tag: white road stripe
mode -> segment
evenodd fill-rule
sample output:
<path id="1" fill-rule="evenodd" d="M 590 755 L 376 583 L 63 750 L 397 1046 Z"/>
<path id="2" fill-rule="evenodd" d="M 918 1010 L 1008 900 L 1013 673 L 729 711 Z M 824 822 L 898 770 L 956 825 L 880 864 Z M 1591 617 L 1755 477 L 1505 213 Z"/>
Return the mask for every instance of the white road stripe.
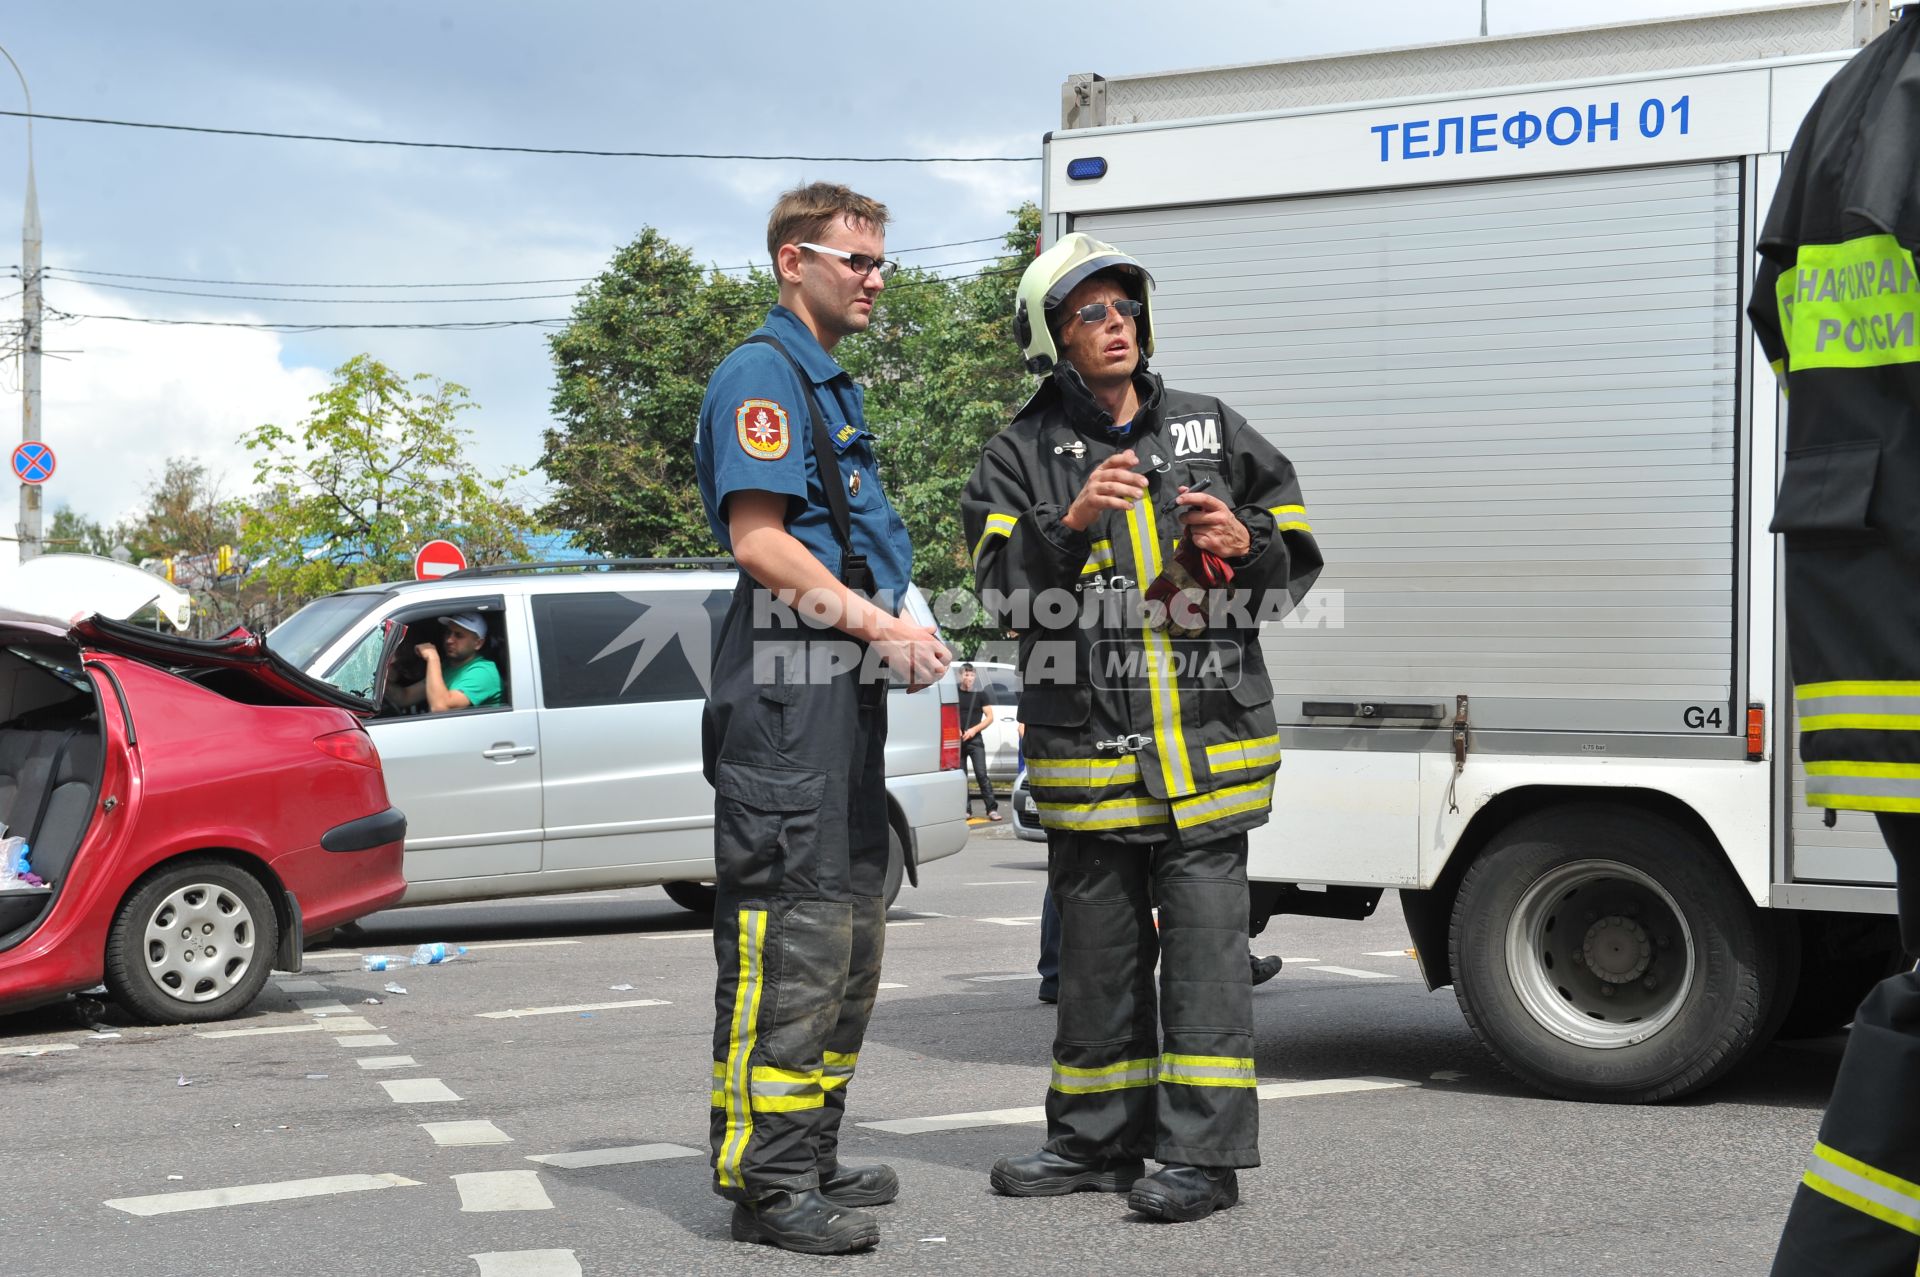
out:
<path id="1" fill-rule="evenodd" d="M 1316 964 L 1321 962 L 1321 959 L 1313 957 L 1284 957 L 1283 962 L 1287 964 Z"/>
<path id="2" fill-rule="evenodd" d="M 992 1126 L 1038 1123 L 1047 1120 L 1044 1106 L 1029 1107 L 873 1122 L 857 1123 L 861 1127 L 897 1134 L 911 1134 Z M 1288 1099 L 1342 1093 L 1417 1087 L 1418 1083 L 1389 1078 L 1363 1077 L 1262 1084 L 1255 1091 L 1261 1099 Z"/>
<path id="3" fill-rule="evenodd" d="M 77 1044 L 67 1043 L 54 1043 L 50 1044 L 32 1044 L 20 1046 L 0 1047 L 0 1055 L 35 1057 L 50 1053 L 77 1050 Z"/>
<path id="4" fill-rule="evenodd" d="M 1367 952 L 1364 956 L 1405 958 L 1411 958 L 1416 955 L 1405 949 L 1398 950 L 1376 951 Z"/>
<path id="5" fill-rule="evenodd" d="M 923 922 L 915 921 L 889 921 L 884 924 L 886 928 L 900 928 L 921 926 Z"/>
<path id="6" fill-rule="evenodd" d="M 299 1002 L 295 1005 L 300 1012 L 318 1017 L 324 1017 L 353 1014 L 345 1004 L 336 1000 L 320 1002 Z"/>
<path id="7" fill-rule="evenodd" d="M 668 1143 L 607 1148 L 554 1154 L 529 1156 L 528 1160 L 565 1169 L 578 1169 L 629 1164 L 693 1156 L 707 1156 L 707 1150 L 691 1148 Z"/>
<path id="8" fill-rule="evenodd" d="M 468 1213 L 549 1210 L 555 1207 L 541 1184 L 538 1171 L 515 1170 L 458 1174 L 451 1176 L 461 1197 L 461 1210 Z"/>
<path id="9" fill-rule="evenodd" d="M 604 1010 L 671 1005 L 668 1001 L 653 999 L 638 999 L 625 1001 L 516 1009 L 512 1010 L 481 1013 L 476 1013 L 478 1018 L 509 1019 L 537 1016 L 589 1012 Z"/>
<path id="10" fill-rule="evenodd" d="M 365 1047 L 392 1046 L 397 1045 L 390 1036 L 383 1034 L 367 1034 L 363 1035 L 336 1036 L 335 1043 L 342 1047 L 351 1049 Z"/>
<path id="11" fill-rule="evenodd" d="M 969 886 L 1033 885 L 1041 880 L 1037 878 L 1032 879 L 1012 880 L 1003 880 L 972 882 L 962 884 Z"/>
<path id="12" fill-rule="evenodd" d="M 1388 973 L 1383 973 L 1330 965 L 1318 965 L 1316 971 L 1338 974 L 1358 978 L 1373 979 L 1380 978 L 1391 979 L 1396 978 Z"/>
<path id="13" fill-rule="evenodd" d="M 322 993 L 327 991 L 327 987 L 317 981 L 297 979 L 283 979 L 276 982 L 278 987 L 281 991 L 289 994 L 304 993 Z"/>
<path id="14" fill-rule="evenodd" d="M 419 1124 L 439 1146 L 473 1146 L 511 1143 L 512 1139 L 489 1120 L 473 1120 L 423 1123 Z"/>
<path id="15" fill-rule="evenodd" d="M 379 1083 L 387 1092 L 394 1102 L 403 1104 L 422 1103 L 457 1102 L 462 1099 L 438 1078 L 414 1078 L 416 1079 L 383 1080 Z"/>
<path id="16" fill-rule="evenodd" d="M 903 983 L 898 983 L 882 982 L 876 987 L 881 990 L 900 989 L 910 987 Z"/>
<path id="17" fill-rule="evenodd" d="M 974 919 L 980 922 L 1011 927 L 1017 927 L 1030 926 L 1038 923 L 1042 920 L 1039 915 L 1027 917 L 985 917 Z"/>
<path id="18" fill-rule="evenodd" d="M 675 940 L 698 939 L 711 941 L 712 937 L 711 932 L 678 932 L 676 933 L 662 933 L 639 935 L 630 935 L 624 938 L 644 940 Z"/>
<path id="19" fill-rule="evenodd" d="M 360 1057 L 355 1061 L 362 1070 L 371 1070 L 410 1067 L 417 1065 L 414 1057 L 407 1055 L 397 1055 L 393 1056 L 370 1056 Z"/>
<path id="20" fill-rule="evenodd" d="M 370 1033 L 378 1030 L 362 1016 L 350 1015 L 348 1016 L 330 1016 L 323 1018 L 312 1027 L 334 1033 Z"/>
<path id="21" fill-rule="evenodd" d="M 1033 980 L 1038 980 L 1042 978 L 1037 972 L 1022 973 L 981 975 L 967 978 L 973 982 L 1003 982 Z"/>
<path id="22" fill-rule="evenodd" d="M 535 947 L 572 946 L 584 943 L 576 939 L 555 939 L 551 940 L 511 942 L 493 942 L 479 943 L 463 946 L 470 952 Z"/>
<path id="23" fill-rule="evenodd" d="M 266 1027 L 197 1032 L 195 1036 L 210 1039 L 220 1039 L 323 1031 L 338 1026 L 332 1026 L 316 1023 L 303 1024 L 279 1025 Z"/>
<path id="24" fill-rule="evenodd" d="M 103 1205 L 139 1216 L 151 1216 L 229 1206 L 367 1191 L 406 1186 L 418 1186 L 420 1182 L 392 1174 L 355 1174 L 106 1200 Z"/>
<path id="25" fill-rule="evenodd" d="M 478 1264 L 478 1277 L 582 1277 L 582 1269 L 571 1249 L 480 1253 L 468 1256 Z"/>

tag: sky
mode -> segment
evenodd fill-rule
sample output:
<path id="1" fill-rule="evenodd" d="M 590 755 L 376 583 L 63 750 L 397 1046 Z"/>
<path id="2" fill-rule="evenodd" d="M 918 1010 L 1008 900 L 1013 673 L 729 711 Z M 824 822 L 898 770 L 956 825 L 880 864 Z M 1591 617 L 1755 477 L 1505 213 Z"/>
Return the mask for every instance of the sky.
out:
<path id="1" fill-rule="evenodd" d="M 21 67 L 38 112 L 243 129 L 526 146 L 864 156 L 1037 155 L 1042 134 L 1058 126 L 1060 85 L 1070 73 L 1130 74 L 1475 37 L 1481 0 L 1227 0 L 1178 6 L 1122 0 L 1075 12 L 1009 4 L 827 6 L 740 0 L 711 6 L 580 0 L 293 4 L 93 0 L 77 22 L 73 5 L 17 0 L 0 8 L 0 43 Z M 31 131 L 51 307 L 72 315 L 198 320 L 393 323 L 566 317 L 577 283 L 494 286 L 495 281 L 586 279 L 649 224 L 717 266 L 763 261 L 766 211 L 781 189 L 816 178 L 843 181 L 891 206 L 890 251 L 1001 236 L 1014 205 L 1039 197 L 1039 164 L 927 165 L 608 159 L 433 151 L 200 135 L 42 121 Z M 169 456 L 195 456 L 236 496 L 250 486 L 251 466 L 237 436 L 264 422 L 296 427 L 335 367 L 364 351 L 405 373 L 434 373 L 471 391 L 471 458 L 491 475 L 538 460 L 553 384 L 545 328 L 524 326 L 477 332 L 366 329 L 299 334 L 91 318 L 49 325 L 43 367 L 43 435 L 60 457 L 45 499 L 107 523 L 133 512 Z M 0 116 L 0 268 L 19 262 L 12 226 L 22 207 L 28 144 L 23 120 Z M 1487 0 L 1492 35 L 1591 22 L 1592 0 Z M 1622 21 L 1748 6 L 1723 0 L 1608 0 L 1608 17 Z M 0 360 L 0 437 L 19 438 L 18 364 Z M 996 243 L 906 253 L 907 262 L 964 271 Z M 0 110 L 22 107 L 19 86 L 0 65 Z M 19 306 L 17 279 L 0 279 L 0 314 Z M 458 289 L 338 288 L 364 284 L 466 284 Z M 244 295 L 252 300 L 133 291 L 130 287 Z M 519 485 L 530 498 L 543 491 L 537 470 Z M 86 271 L 240 284 L 120 278 Z M 11 488 L 0 523 L 16 517 Z"/>

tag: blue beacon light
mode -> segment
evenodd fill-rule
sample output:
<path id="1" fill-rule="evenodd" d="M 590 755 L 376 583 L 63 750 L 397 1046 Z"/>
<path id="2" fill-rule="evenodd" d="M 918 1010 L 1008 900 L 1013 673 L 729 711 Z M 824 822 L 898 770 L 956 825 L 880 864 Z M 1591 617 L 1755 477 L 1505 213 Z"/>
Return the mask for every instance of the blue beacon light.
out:
<path id="1" fill-rule="evenodd" d="M 1109 168 L 1105 157 L 1094 156 L 1077 158 L 1069 161 L 1067 168 L 1067 177 L 1071 180 L 1079 181 L 1096 179 L 1104 176 Z"/>

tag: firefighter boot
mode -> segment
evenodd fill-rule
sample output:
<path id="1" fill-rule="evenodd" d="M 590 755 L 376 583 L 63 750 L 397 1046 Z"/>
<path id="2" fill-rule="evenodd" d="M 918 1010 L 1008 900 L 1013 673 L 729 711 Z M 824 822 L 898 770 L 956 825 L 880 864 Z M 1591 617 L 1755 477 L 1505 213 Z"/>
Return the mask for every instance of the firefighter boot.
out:
<path id="1" fill-rule="evenodd" d="M 821 1168 L 819 1190 L 834 1205 L 842 1207 L 870 1207 L 888 1204 L 896 1199 L 899 1187 L 897 1175 L 889 1166 L 875 1164 L 861 1167 L 830 1166 Z"/>
<path id="2" fill-rule="evenodd" d="M 876 1246 L 880 1236 L 877 1222 L 863 1211 L 842 1208 L 817 1189 L 772 1190 L 751 1203 L 735 1203 L 729 1228 L 734 1241 L 766 1244 L 794 1252 L 813 1254 L 845 1254 Z"/>
<path id="3" fill-rule="evenodd" d="M 1283 966 L 1283 959 L 1276 955 L 1260 957 L 1250 957 L 1250 981 L 1252 985 L 1257 986 L 1271 979 L 1279 973 Z"/>
<path id="4" fill-rule="evenodd" d="M 1043 1149 L 1033 1153 L 999 1158 L 992 1169 L 989 1182 L 996 1191 L 1006 1195 L 1024 1197 L 1064 1195 L 1079 1191 L 1127 1192 L 1143 1173 L 1144 1165 L 1140 1158 L 1117 1157 L 1086 1164 Z"/>
<path id="5" fill-rule="evenodd" d="M 1238 1204 L 1237 1174 L 1233 1169 L 1167 1164 L 1152 1175 L 1142 1178 L 1132 1186 L 1128 1201 L 1129 1209 L 1153 1218 L 1173 1222 L 1191 1222 L 1205 1217 L 1217 1209 L 1228 1209 Z"/>

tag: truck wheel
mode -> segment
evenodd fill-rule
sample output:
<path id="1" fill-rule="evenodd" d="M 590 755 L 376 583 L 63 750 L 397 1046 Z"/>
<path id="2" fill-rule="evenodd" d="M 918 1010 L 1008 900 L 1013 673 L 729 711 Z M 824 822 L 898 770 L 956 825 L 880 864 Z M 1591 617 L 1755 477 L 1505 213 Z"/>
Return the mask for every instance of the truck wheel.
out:
<path id="1" fill-rule="evenodd" d="M 711 914 L 716 906 L 717 892 L 714 885 L 685 881 L 663 883 L 663 890 L 672 901 L 693 912 Z"/>
<path id="2" fill-rule="evenodd" d="M 1742 886 L 1699 839 L 1662 817 L 1610 806 L 1584 805 L 1536 813 L 1497 835 L 1462 879 L 1451 921 L 1450 948 L 1458 1002 L 1477 1036 L 1518 1078 L 1548 1094 L 1578 1100 L 1642 1103 L 1681 1097 L 1719 1078 L 1757 1044 L 1771 1008 L 1778 951 Z"/>
<path id="3" fill-rule="evenodd" d="M 1864 917 L 1840 914 L 1801 914 L 1803 949 L 1800 984 L 1786 1009 L 1777 1036 L 1788 1040 L 1831 1034 L 1852 1021 L 1861 1001 L 1876 984 L 1905 967 L 1896 922 L 1892 917 Z"/>
<path id="4" fill-rule="evenodd" d="M 110 929 L 105 956 L 105 982 L 113 997 L 135 1017 L 146 1023 L 199 1023 L 231 1017 L 251 1003 L 267 980 L 278 948 L 279 923 L 267 891 L 252 874 L 227 862 L 208 858 L 189 858 L 164 865 L 143 882 L 123 902 Z"/>

